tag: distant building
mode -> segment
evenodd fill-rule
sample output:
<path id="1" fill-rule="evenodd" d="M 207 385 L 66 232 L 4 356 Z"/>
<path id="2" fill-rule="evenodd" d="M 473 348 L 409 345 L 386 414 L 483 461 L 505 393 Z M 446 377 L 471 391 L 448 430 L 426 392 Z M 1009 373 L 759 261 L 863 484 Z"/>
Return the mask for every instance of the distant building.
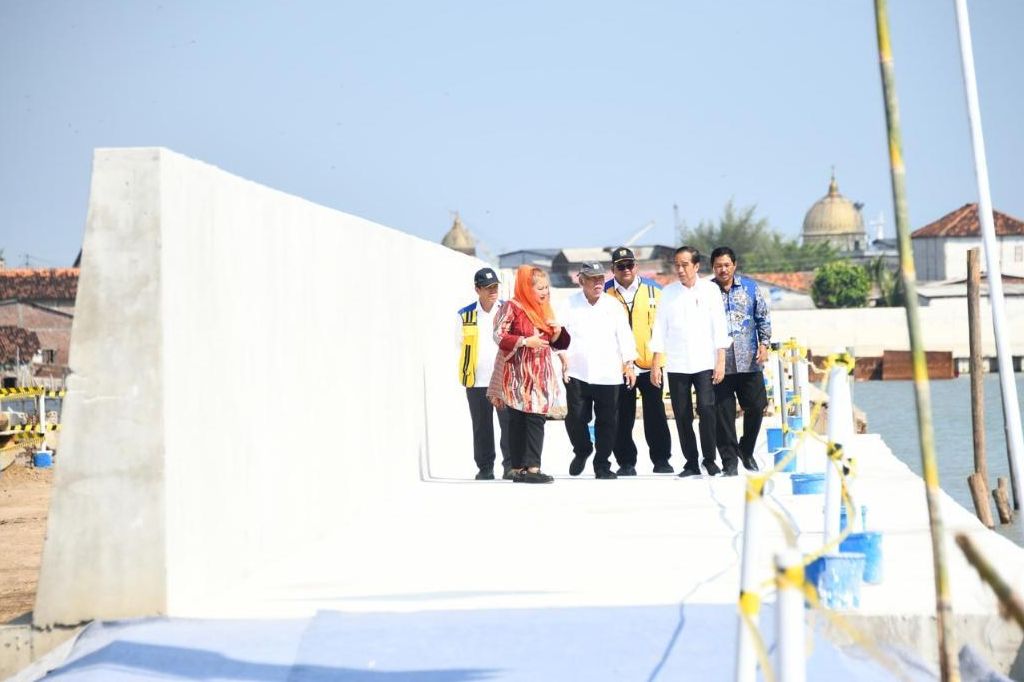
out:
<path id="1" fill-rule="evenodd" d="M 745 273 L 741 271 L 740 274 L 753 280 L 769 295 L 771 310 L 803 310 L 816 308 L 811 293 L 814 278 L 814 272 L 810 271 L 774 273 Z"/>
<path id="2" fill-rule="evenodd" d="M 40 343 L 36 334 L 23 328 L 11 325 L 0 325 L 0 378 L 3 388 L 9 388 L 30 383 L 34 361 L 38 361 L 40 353 Z"/>
<path id="3" fill-rule="evenodd" d="M 452 226 L 442 239 L 441 244 L 449 248 L 471 256 L 476 256 L 476 245 L 475 241 L 469 232 L 464 226 L 458 213 L 456 211 Z"/>
<path id="4" fill-rule="evenodd" d="M 0 270 L 0 326 L 21 330 L 16 332 L 7 332 L 9 338 L 20 339 L 17 346 L 10 346 L 24 351 L 27 338 L 37 344 L 29 361 L 33 361 L 30 374 L 35 378 L 62 379 L 66 375 L 72 325 L 79 273 L 77 268 L 42 269 L 19 268 Z M 9 372 L 4 374 L 5 380 L 11 380 L 14 375 Z"/>
<path id="5" fill-rule="evenodd" d="M 502 254 L 499 255 L 499 267 L 503 269 L 514 269 L 524 264 L 537 266 L 550 271 L 554 257 L 561 251 L 558 249 L 523 249 Z"/>
<path id="6" fill-rule="evenodd" d="M 837 181 L 833 172 L 827 195 L 814 203 L 806 213 L 803 223 L 802 239 L 805 244 L 827 243 L 840 253 L 853 253 L 866 251 L 869 245 L 859 204 L 852 202 L 840 194 Z"/>
<path id="7" fill-rule="evenodd" d="M 969 249 L 982 247 L 982 242 L 977 204 L 971 202 L 911 233 L 914 255 L 914 262 L 918 279 L 926 281 L 966 279 L 966 254 Z M 1003 274 L 1011 276 L 1024 276 L 1024 221 L 997 211 L 993 211 L 1000 263 Z M 981 261 L 982 269 L 986 269 L 984 257 Z"/>
<path id="8" fill-rule="evenodd" d="M 575 286 L 578 267 L 583 261 L 596 261 L 606 266 L 608 278 L 612 273 L 611 253 L 618 245 L 606 247 L 568 248 L 560 250 L 552 260 L 551 269 L 552 286 Z M 675 248 L 662 245 L 629 246 L 636 256 L 639 274 L 650 277 L 661 274 L 672 272 L 672 262 Z"/>

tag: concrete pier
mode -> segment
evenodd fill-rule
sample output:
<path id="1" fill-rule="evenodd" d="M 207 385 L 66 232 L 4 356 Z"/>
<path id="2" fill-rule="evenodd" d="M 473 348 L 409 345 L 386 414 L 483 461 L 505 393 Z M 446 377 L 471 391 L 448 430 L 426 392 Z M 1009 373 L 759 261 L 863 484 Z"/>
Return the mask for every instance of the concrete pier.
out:
<path id="1" fill-rule="evenodd" d="M 566 609 L 707 606 L 730 611 L 737 598 L 745 479 L 654 476 L 641 446 L 639 477 L 604 481 L 566 475 L 571 456 L 562 422 L 548 422 L 543 468 L 558 478 L 551 486 L 474 481 L 468 410 L 455 374 L 454 311 L 472 299 L 471 275 L 480 262 L 384 227 L 268 189 L 165 149 L 97 151 L 72 345 L 64 430 L 34 621 L 37 626 L 153 616 L 213 619 L 298 619 L 326 612 L 393 614 L 529 609 L 553 615 Z M 859 502 L 868 506 L 867 528 L 884 533 L 885 581 L 862 589 L 862 607 L 843 616 L 863 634 L 934 659 L 933 586 L 923 484 L 876 436 L 864 435 L 848 445 L 860 457 Z M 965 530 L 1012 584 L 1024 584 L 1024 550 L 982 527 L 972 515 L 944 496 L 958 645 L 969 643 L 1006 671 L 1018 655 L 1022 634 L 999 620 L 995 599 L 955 548 L 951 533 Z M 766 496 L 809 553 L 822 545 L 822 495 L 794 496 L 780 474 Z M 772 578 L 771 555 L 786 543 L 782 524 L 766 522 L 763 580 Z M 728 679 L 731 654 L 723 654 L 720 679 Z M 273 424 L 265 418 L 271 400 L 276 409 Z M 679 471 L 681 451 L 675 442 L 673 463 Z"/>

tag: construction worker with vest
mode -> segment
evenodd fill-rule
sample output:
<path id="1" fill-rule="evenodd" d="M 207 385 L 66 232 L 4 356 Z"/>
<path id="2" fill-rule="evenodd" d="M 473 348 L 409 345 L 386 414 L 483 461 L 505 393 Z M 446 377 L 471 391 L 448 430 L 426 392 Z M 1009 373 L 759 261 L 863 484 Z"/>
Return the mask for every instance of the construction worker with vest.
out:
<path id="1" fill-rule="evenodd" d="M 618 406 L 618 431 L 613 451 L 618 467 L 618 476 L 635 476 L 638 451 L 633 438 L 638 390 L 642 403 L 644 432 L 654 473 L 675 473 L 669 462 L 671 455 L 671 437 L 667 421 L 661 388 L 653 385 L 650 379 L 650 370 L 653 357 L 649 344 L 661 295 L 661 287 L 653 280 L 639 276 L 636 259 L 632 249 L 620 247 L 612 251 L 613 267 L 613 278 L 604 284 L 606 294 L 617 300 L 624 307 L 635 340 L 638 357 L 635 361 L 636 379 L 634 386 L 622 385 Z"/>
<path id="2" fill-rule="evenodd" d="M 486 396 L 498 349 L 493 337 L 494 317 L 500 305 L 499 296 L 499 279 L 493 269 L 486 267 L 475 272 L 474 283 L 478 299 L 458 311 L 461 325 L 461 345 L 458 367 L 460 381 L 465 388 L 472 422 L 474 458 L 478 470 L 475 480 L 493 480 L 496 455 L 494 442 L 493 421 L 494 408 Z M 508 411 L 500 408 L 497 412 L 500 431 L 500 448 L 502 452 L 503 478 L 510 478 L 511 465 L 508 438 Z"/>

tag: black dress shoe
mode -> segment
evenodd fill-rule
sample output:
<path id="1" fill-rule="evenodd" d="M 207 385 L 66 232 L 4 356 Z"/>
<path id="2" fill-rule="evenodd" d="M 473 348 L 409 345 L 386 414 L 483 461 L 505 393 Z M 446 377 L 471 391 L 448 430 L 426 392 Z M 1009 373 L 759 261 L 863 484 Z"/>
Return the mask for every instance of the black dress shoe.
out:
<path id="1" fill-rule="evenodd" d="M 636 476 L 637 474 L 636 470 L 634 466 L 620 466 L 617 472 L 617 476 Z"/>
<path id="2" fill-rule="evenodd" d="M 684 468 L 679 475 L 680 478 L 685 478 L 695 476 L 700 476 L 700 472 L 701 471 L 687 468 Z"/>
<path id="3" fill-rule="evenodd" d="M 569 472 L 571 476 L 578 476 L 583 472 L 588 456 L 584 455 L 585 456 L 575 455 L 569 467 Z"/>
<path id="4" fill-rule="evenodd" d="M 494 480 L 495 478 L 493 470 L 481 470 L 475 475 L 475 480 Z"/>
<path id="5" fill-rule="evenodd" d="M 595 471 L 595 479 L 601 479 L 608 480 L 617 478 L 617 475 L 609 469 L 610 470 L 605 470 Z"/>
<path id="6" fill-rule="evenodd" d="M 517 482 L 530 483 L 550 483 L 554 481 L 553 477 L 542 472 L 539 471 L 535 472 L 525 471 L 520 473 L 518 477 L 512 480 Z"/>
<path id="7" fill-rule="evenodd" d="M 749 471 L 757 471 L 759 470 L 757 462 L 753 456 L 744 456 L 740 458 L 745 469 Z"/>
<path id="8" fill-rule="evenodd" d="M 503 480 L 514 480 L 517 470 L 513 469 L 509 469 L 504 472 L 503 476 Z"/>
<path id="9" fill-rule="evenodd" d="M 721 471 L 720 467 L 713 461 L 705 461 L 704 464 L 706 470 L 709 476 L 714 476 L 720 473 Z"/>
<path id="10" fill-rule="evenodd" d="M 738 475 L 737 469 L 733 468 L 726 468 L 722 473 L 722 477 L 732 477 Z"/>
<path id="11" fill-rule="evenodd" d="M 667 473 L 669 474 L 674 473 L 674 468 L 670 464 L 666 463 L 659 463 L 654 465 L 653 472 L 656 473 Z"/>

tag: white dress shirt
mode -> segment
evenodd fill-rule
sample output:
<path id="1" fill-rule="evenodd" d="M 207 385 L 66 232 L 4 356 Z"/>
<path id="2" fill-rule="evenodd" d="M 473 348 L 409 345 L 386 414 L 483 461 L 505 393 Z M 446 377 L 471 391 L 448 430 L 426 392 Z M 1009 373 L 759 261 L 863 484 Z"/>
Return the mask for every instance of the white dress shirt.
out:
<path id="1" fill-rule="evenodd" d="M 687 287 L 678 281 L 663 288 L 649 349 L 665 356 L 665 372 L 692 374 L 714 369 L 717 349 L 728 348 L 732 340 L 728 332 L 728 326 L 721 294 L 718 286 L 709 279 L 698 279 L 692 287 Z"/>
<path id="2" fill-rule="evenodd" d="M 623 365 L 636 359 L 635 341 L 629 326 L 626 313 L 619 302 L 603 293 L 593 305 L 588 302 L 583 292 L 579 291 L 568 299 L 559 311 L 559 321 L 569 333 L 571 338 L 566 354 L 569 367 L 569 376 L 590 384 L 615 385 L 624 383 Z"/>

